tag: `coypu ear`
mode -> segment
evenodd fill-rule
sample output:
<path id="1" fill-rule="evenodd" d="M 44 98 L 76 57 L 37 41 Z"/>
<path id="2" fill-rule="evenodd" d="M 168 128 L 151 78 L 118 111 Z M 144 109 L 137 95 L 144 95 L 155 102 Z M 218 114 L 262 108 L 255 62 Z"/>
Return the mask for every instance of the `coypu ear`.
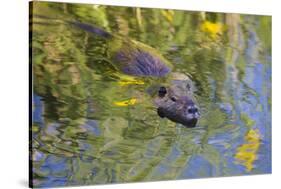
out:
<path id="1" fill-rule="evenodd" d="M 172 74 L 171 72 L 171 78 L 173 83 L 177 84 L 177 85 L 182 87 L 188 90 L 188 92 L 191 92 L 192 93 L 196 91 L 195 85 L 193 83 L 191 79 L 191 77 L 192 76 L 181 73 L 177 72 L 173 72 Z"/>

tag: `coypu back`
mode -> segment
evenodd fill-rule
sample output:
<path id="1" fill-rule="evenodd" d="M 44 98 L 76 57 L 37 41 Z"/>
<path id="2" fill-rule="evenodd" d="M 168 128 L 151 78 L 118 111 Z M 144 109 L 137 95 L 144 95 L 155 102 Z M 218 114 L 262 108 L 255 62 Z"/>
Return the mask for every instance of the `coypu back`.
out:
<path id="1" fill-rule="evenodd" d="M 170 63 L 155 49 L 144 44 L 143 43 L 128 39 L 126 39 L 121 41 L 121 48 L 115 51 L 113 51 L 112 58 L 113 63 L 118 67 L 120 71 L 126 74 L 136 76 L 141 76 L 146 77 L 144 76 L 157 77 L 164 77 L 168 75 L 171 71 L 172 67 Z"/>
<path id="2" fill-rule="evenodd" d="M 106 39 L 108 44 L 108 50 L 109 58 L 112 62 L 113 66 L 117 68 L 119 71 L 129 75 L 138 76 L 165 77 L 164 76 L 171 72 L 172 65 L 162 56 L 160 52 L 153 48 L 140 42 L 124 37 L 112 34 L 98 27 L 84 23 L 69 21 L 68 23 L 83 30 L 91 33 Z"/>

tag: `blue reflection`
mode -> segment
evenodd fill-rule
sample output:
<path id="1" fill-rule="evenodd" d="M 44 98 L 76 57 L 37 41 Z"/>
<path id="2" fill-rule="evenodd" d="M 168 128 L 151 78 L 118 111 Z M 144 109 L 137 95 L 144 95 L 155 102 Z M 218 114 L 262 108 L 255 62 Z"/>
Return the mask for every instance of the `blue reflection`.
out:
<path id="1" fill-rule="evenodd" d="M 216 174 L 217 171 L 215 167 L 208 161 L 203 157 L 199 155 L 193 155 L 189 161 L 188 166 L 184 169 L 182 173 L 179 177 L 179 179 L 188 178 L 198 178 L 216 176 L 220 176 Z"/>
<path id="2" fill-rule="evenodd" d="M 34 123 L 38 123 L 40 127 L 41 125 L 41 128 L 44 123 L 43 116 L 43 106 L 42 97 L 38 96 L 37 94 L 33 93 L 33 121 Z"/>
<path id="3" fill-rule="evenodd" d="M 40 184 L 39 187 L 46 187 L 61 186 L 65 186 L 69 177 L 71 174 L 71 170 L 68 166 L 69 162 L 70 163 L 68 158 L 65 158 L 53 155 L 49 155 L 45 160 L 37 171 L 40 174 L 46 175 L 44 179 Z"/>
<path id="4" fill-rule="evenodd" d="M 87 120 L 84 125 L 81 126 L 84 128 L 89 132 L 97 136 L 99 136 L 101 133 L 100 129 L 98 125 L 98 122 L 95 120 Z"/>

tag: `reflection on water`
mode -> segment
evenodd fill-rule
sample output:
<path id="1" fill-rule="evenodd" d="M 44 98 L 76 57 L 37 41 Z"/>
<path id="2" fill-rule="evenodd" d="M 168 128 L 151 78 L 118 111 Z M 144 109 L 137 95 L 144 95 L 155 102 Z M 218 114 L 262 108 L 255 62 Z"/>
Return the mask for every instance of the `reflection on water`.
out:
<path id="1" fill-rule="evenodd" d="M 112 183 L 225 176 L 270 173 L 271 169 L 271 17 L 229 14 L 222 14 L 150 9 L 50 3 L 33 3 L 32 63 L 33 67 L 33 109 L 32 140 L 33 184 L 37 187 L 44 187 Z M 146 91 L 153 81 L 128 76 L 116 72 L 107 58 L 109 49 L 104 40 L 65 23 L 65 20 L 76 20 L 97 25 L 113 33 L 138 40 L 157 49 L 172 62 L 175 71 L 190 74 L 196 87 L 196 97 L 200 105 L 202 116 L 196 128 L 187 128 L 168 120 L 159 118 Z"/>

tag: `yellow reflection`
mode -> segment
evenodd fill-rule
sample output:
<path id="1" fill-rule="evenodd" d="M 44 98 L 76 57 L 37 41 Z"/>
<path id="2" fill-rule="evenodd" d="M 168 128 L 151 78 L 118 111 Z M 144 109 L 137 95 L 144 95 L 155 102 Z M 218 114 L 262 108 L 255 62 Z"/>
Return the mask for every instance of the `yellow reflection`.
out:
<path id="1" fill-rule="evenodd" d="M 130 80 L 132 81 L 128 80 L 126 81 L 120 81 L 118 82 L 120 86 L 133 85 L 142 85 L 145 83 L 143 81 L 139 80 Z"/>
<path id="2" fill-rule="evenodd" d="M 161 10 L 162 15 L 171 23 L 173 21 L 174 11 L 172 10 Z"/>
<path id="3" fill-rule="evenodd" d="M 215 23 L 208 21 L 204 21 L 201 25 L 201 30 L 204 32 L 209 33 L 212 38 L 216 38 L 219 34 L 222 34 L 223 30 L 223 24 L 219 23 Z"/>
<path id="4" fill-rule="evenodd" d="M 253 129 L 249 130 L 245 137 L 245 144 L 244 144 L 237 148 L 237 151 L 235 157 L 239 163 L 245 166 L 248 172 L 252 170 L 253 168 L 253 163 L 257 158 L 257 152 L 259 148 L 260 144 L 260 134 L 258 129 Z"/>
<path id="5" fill-rule="evenodd" d="M 144 83 L 144 81 L 131 76 L 123 75 L 122 76 L 118 76 L 120 77 L 120 81 L 118 81 L 118 83 L 120 86 L 133 85 L 143 85 Z"/>
<path id="6" fill-rule="evenodd" d="M 136 103 L 137 99 L 136 98 L 132 98 L 128 100 L 114 102 L 114 105 L 122 107 L 126 106 L 133 105 Z"/>

